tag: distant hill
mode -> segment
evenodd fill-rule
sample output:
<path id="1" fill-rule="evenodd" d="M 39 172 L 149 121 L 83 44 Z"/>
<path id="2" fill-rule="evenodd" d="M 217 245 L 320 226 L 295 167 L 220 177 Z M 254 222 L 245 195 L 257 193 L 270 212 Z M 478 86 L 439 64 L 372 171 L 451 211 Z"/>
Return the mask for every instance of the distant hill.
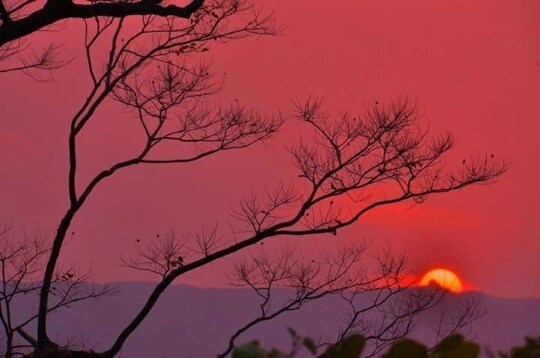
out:
<path id="1" fill-rule="evenodd" d="M 120 356 L 125 358 L 170 357 L 213 357 L 224 349 L 231 334 L 258 312 L 257 297 L 248 289 L 202 288 L 180 285 L 170 287 L 148 318 L 127 342 Z M 86 347 L 98 350 L 106 347 L 142 304 L 153 285 L 149 283 L 120 283 L 121 291 L 115 295 L 100 302 L 90 301 L 82 303 L 67 311 L 54 314 L 50 323 L 50 332 L 53 337 L 67 332 L 72 340 L 83 342 Z M 522 342 L 525 335 L 540 334 L 540 299 L 512 299 L 492 297 L 479 293 L 474 293 L 486 311 L 486 315 L 473 324 L 472 329 L 478 343 L 493 350 L 506 349 Z M 299 311 L 286 313 L 278 319 L 259 325 L 240 338 L 240 343 L 258 337 L 265 347 L 290 348 L 290 341 L 286 327 L 293 327 L 299 332 L 316 338 L 323 334 L 329 337 L 336 333 L 344 314 L 343 302 L 336 296 L 308 304 Z M 427 343 L 433 336 L 428 317 L 422 317 L 413 336 Z M 277 300 L 287 295 L 287 290 L 281 290 L 275 294 Z M 27 311 L 32 303 L 26 302 L 18 309 Z M 449 297 L 450 305 L 460 297 Z"/>

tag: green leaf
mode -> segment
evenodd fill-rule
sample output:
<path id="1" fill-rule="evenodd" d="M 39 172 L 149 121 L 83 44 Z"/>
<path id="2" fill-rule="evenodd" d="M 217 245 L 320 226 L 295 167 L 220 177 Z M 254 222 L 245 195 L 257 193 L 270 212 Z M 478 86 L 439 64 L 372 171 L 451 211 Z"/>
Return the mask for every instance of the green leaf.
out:
<path id="1" fill-rule="evenodd" d="M 234 349 L 232 355 L 233 358 L 266 358 L 266 351 L 260 348 L 260 344 L 258 340 L 254 340 L 245 344 Z"/>
<path id="2" fill-rule="evenodd" d="M 454 334 L 452 335 L 447 337 L 438 344 L 435 348 L 433 352 L 436 353 L 444 353 L 449 351 L 460 346 L 464 340 L 463 336 L 459 334 Z"/>
<path id="3" fill-rule="evenodd" d="M 469 341 L 465 340 L 462 335 L 456 334 L 446 338 L 442 341 L 439 344 L 433 351 L 433 356 L 439 358 L 478 358 L 480 351 L 480 347 L 476 343 Z"/>
<path id="4" fill-rule="evenodd" d="M 445 358 L 475 358 L 479 357 L 480 347 L 475 343 L 467 341 L 463 341 L 461 345 L 446 353 Z"/>
<path id="5" fill-rule="evenodd" d="M 428 351 L 427 347 L 411 339 L 405 338 L 397 341 L 393 344 L 389 350 L 384 356 L 386 358 L 400 358 L 404 357 L 411 358 L 426 358 L 428 355 Z"/>
<path id="6" fill-rule="evenodd" d="M 288 355 L 276 349 L 274 349 L 265 357 L 270 358 L 289 358 Z"/>
<path id="7" fill-rule="evenodd" d="M 314 356 L 317 352 L 317 350 L 318 348 L 316 344 L 312 339 L 308 338 L 304 338 L 303 342 L 304 348 L 305 346 Z"/>
<path id="8" fill-rule="evenodd" d="M 347 337 L 340 342 L 332 346 L 330 346 L 322 356 L 324 358 L 358 358 L 362 352 L 364 348 L 365 344 L 365 338 L 360 335 L 356 334 Z"/>

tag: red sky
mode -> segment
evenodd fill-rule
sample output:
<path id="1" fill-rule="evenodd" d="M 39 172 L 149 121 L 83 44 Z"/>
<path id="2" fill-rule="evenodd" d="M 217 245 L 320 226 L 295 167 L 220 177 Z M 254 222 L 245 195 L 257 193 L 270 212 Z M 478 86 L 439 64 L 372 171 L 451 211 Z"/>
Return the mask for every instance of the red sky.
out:
<path id="1" fill-rule="evenodd" d="M 401 0 L 291 1 L 265 0 L 264 8 L 275 9 L 277 18 L 288 25 L 282 37 L 243 40 L 209 52 L 219 72 L 227 72 L 226 95 L 266 111 L 289 110 L 291 99 L 323 95 L 329 108 L 359 110 L 372 99 L 386 100 L 402 94 L 417 100 L 433 130 L 451 130 L 460 141 L 456 154 L 488 151 L 512 160 L 512 170 L 495 186 L 473 188 L 433 199 L 409 211 L 403 205 L 374 212 L 339 236 L 345 241 L 365 239 L 391 244 L 397 252 L 405 252 L 412 267 L 450 267 L 483 292 L 503 296 L 540 297 L 539 237 L 537 227 L 540 197 L 538 160 L 540 119 L 536 107 L 540 92 L 540 3 L 536 0 L 473 0 L 465 1 Z M 99 281 L 141 279 L 119 265 L 119 257 L 132 251 L 134 237 L 151 238 L 172 228 L 179 234 L 218 220 L 223 224 L 241 196 L 280 180 L 296 178 L 283 146 L 296 138 L 284 131 L 275 140 L 245 151 L 230 153 L 189 165 L 128 169 L 101 187 L 80 213 L 73 226 L 76 235 L 64 257 L 94 270 Z M 0 90 L 0 156 L 2 163 L 0 179 L 0 220 L 10 220 L 19 228 L 31 232 L 38 229 L 52 234 L 67 203 L 66 171 L 67 125 L 89 86 L 79 51 L 82 36 L 80 24 L 73 22 L 50 36 L 65 44 L 65 56 L 78 56 L 67 68 L 57 71 L 54 82 L 39 84 L 19 75 L 3 75 Z M 84 159 L 83 176 L 129 152 L 133 139 L 128 116 L 114 105 L 104 106 L 81 142 Z M 214 285 L 224 282 L 220 263 L 180 282 Z M 325 238 L 308 238 L 310 248 L 325 249 Z"/>

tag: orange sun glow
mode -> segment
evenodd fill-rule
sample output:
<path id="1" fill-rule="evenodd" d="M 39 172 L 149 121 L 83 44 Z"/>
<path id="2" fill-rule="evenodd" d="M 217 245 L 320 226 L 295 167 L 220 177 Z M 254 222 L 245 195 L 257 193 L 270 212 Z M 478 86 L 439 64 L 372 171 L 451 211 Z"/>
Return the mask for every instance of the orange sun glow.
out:
<path id="1" fill-rule="evenodd" d="M 428 286 L 434 283 L 439 286 L 449 291 L 456 293 L 460 293 L 464 291 L 463 285 L 461 281 L 456 274 L 449 270 L 440 268 L 438 268 L 429 271 L 422 277 L 419 286 Z"/>

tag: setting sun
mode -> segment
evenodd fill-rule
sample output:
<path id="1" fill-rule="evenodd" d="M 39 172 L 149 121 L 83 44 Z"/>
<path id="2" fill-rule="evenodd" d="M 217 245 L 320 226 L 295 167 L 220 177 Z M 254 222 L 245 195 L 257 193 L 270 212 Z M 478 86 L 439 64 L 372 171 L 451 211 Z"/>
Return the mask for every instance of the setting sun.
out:
<path id="1" fill-rule="evenodd" d="M 461 293 L 464 289 L 461 281 L 456 274 L 451 271 L 446 269 L 439 268 L 428 271 L 422 278 L 420 282 L 420 286 L 428 286 L 434 283 L 443 288 L 449 291 L 456 293 Z"/>

